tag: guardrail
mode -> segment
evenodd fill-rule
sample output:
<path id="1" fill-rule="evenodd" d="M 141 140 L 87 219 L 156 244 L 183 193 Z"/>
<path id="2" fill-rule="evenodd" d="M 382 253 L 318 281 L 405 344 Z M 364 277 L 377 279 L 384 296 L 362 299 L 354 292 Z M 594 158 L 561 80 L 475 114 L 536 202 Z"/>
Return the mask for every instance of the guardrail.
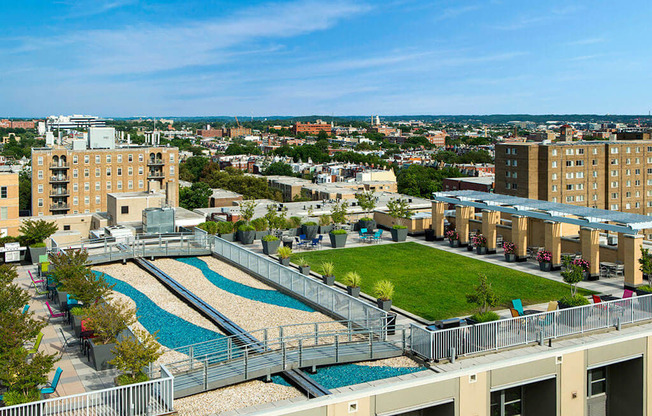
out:
<path id="1" fill-rule="evenodd" d="M 582 306 L 546 312 L 479 324 L 434 331 L 412 324 L 410 330 L 411 349 L 419 355 L 427 359 L 436 360 L 487 352 L 572 335 L 613 327 L 618 328 L 622 325 L 652 319 L 652 294 L 625 299 L 620 299 Z"/>
<path id="2" fill-rule="evenodd" d="M 55 398 L 24 404 L 0 408 L 0 416 L 15 416 L 38 415 L 42 416 L 67 414 L 74 415 L 90 415 L 109 414 L 123 416 L 159 416 L 173 412 L 174 398 L 174 378 L 165 366 L 161 365 L 160 370 L 161 378 L 141 383 Z"/>
<path id="3" fill-rule="evenodd" d="M 342 320 L 349 321 L 363 328 L 387 328 L 387 313 L 359 299 L 342 292 L 335 288 L 313 279 L 266 257 L 257 254 L 235 244 L 224 240 L 218 237 L 214 237 L 213 252 L 257 275 L 276 286 L 284 289 L 294 294 L 298 298 L 318 306 L 323 310 L 328 312 Z"/>

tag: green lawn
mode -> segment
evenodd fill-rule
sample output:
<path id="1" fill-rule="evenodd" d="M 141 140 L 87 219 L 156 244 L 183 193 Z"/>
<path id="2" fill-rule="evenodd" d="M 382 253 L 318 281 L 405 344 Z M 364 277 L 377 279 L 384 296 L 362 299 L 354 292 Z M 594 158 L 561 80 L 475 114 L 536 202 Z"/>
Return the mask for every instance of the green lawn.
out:
<path id="1" fill-rule="evenodd" d="M 375 282 L 384 279 L 392 280 L 395 286 L 394 305 L 430 320 L 469 315 L 475 312 L 475 306 L 466 302 L 466 295 L 472 292 L 478 281 L 478 274 L 482 273 L 486 274 L 500 301 L 499 310 L 509 307 L 511 299 L 521 298 L 524 305 L 548 302 L 570 294 L 569 286 L 540 277 L 414 243 L 398 243 L 356 248 L 294 253 L 292 262 L 298 257 L 304 257 L 316 272 L 321 273 L 321 262 L 332 261 L 335 266 L 336 280 L 341 281 L 345 273 L 352 270 L 358 272 L 362 277 L 362 291 L 370 295 Z M 591 292 L 582 291 L 585 295 Z"/>

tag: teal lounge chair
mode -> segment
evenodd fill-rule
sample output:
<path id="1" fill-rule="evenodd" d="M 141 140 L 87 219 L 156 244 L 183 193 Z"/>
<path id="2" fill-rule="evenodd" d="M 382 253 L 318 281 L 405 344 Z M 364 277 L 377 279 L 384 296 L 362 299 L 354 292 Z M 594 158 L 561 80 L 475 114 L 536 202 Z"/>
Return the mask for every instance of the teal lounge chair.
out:
<path id="1" fill-rule="evenodd" d="M 51 383 L 45 387 L 40 390 L 42 395 L 43 394 L 51 394 L 55 392 L 63 370 L 59 367 L 58 367 Z"/>
<path id="2" fill-rule="evenodd" d="M 515 299 L 511 301 L 513 309 L 514 309 L 518 312 L 519 316 L 524 316 L 525 314 L 523 309 L 522 302 L 520 299 Z"/>
<path id="3" fill-rule="evenodd" d="M 29 303 L 28 305 L 27 303 L 22 310 L 22 313 L 23 315 L 26 314 L 30 307 Z"/>

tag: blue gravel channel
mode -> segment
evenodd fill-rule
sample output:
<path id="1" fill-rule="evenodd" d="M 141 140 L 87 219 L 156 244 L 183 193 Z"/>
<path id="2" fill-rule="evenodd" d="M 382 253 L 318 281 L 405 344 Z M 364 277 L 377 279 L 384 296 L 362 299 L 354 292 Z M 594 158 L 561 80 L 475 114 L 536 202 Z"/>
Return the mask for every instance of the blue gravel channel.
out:
<path id="1" fill-rule="evenodd" d="M 278 291 L 254 288 L 234 281 L 226 278 L 213 270 L 200 258 L 192 257 L 186 258 L 178 258 L 175 260 L 199 269 L 210 282 L 219 288 L 232 294 L 252 300 L 283 307 L 310 312 L 314 312 L 314 310 L 303 303 L 293 298 Z"/>
<path id="2" fill-rule="evenodd" d="M 418 367 L 400 367 L 378 366 L 369 366 L 350 364 L 344 364 L 318 368 L 315 374 L 311 374 L 307 373 L 310 377 L 323 386 L 328 389 L 332 389 L 399 376 L 426 370 L 424 368 Z M 273 376 L 273 383 L 290 386 L 281 376 Z"/>
<path id="3" fill-rule="evenodd" d="M 193 324 L 184 320 L 179 317 L 168 312 L 158 306 L 150 299 L 145 295 L 128 284 L 105 273 L 104 277 L 108 283 L 115 284 L 114 290 L 123 294 L 131 298 L 136 303 L 137 309 L 138 320 L 148 332 L 153 333 L 158 330 L 158 342 L 162 345 L 172 349 L 192 344 L 222 338 L 226 336 Z M 94 271 L 95 275 L 103 275 L 100 272 Z"/>

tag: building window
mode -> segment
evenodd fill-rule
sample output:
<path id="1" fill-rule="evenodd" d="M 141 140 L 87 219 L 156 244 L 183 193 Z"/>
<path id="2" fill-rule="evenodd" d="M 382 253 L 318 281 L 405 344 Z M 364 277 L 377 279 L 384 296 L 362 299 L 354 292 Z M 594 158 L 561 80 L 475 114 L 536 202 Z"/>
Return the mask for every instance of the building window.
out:
<path id="1" fill-rule="evenodd" d="M 594 190 L 596 190 L 598 188 L 598 184 L 595 182 L 594 181 L 593 185 L 592 185 Z"/>
<path id="2" fill-rule="evenodd" d="M 629 153 L 627 154 L 631 153 L 631 148 L 630 147 L 626 147 L 626 153 Z"/>
<path id="3" fill-rule="evenodd" d="M 128 182 L 128 189 L 133 189 L 133 181 L 131 180 L 129 181 Z"/>
<path id="4" fill-rule="evenodd" d="M 118 163 L 122 163 L 122 156 L 123 155 L 119 154 L 117 156 L 117 161 Z"/>
<path id="5" fill-rule="evenodd" d="M 175 160 L 175 156 L 172 152 L 170 155 L 170 162 L 174 162 Z"/>
<path id="6" fill-rule="evenodd" d="M 512 163 L 512 164 L 515 168 L 517 165 L 517 160 L 513 160 Z"/>
<path id="7" fill-rule="evenodd" d="M 567 172 L 566 175 L 566 179 L 573 179 L 574 177 L 574 173 L 572 172 Z"/>
<path id="8" fill-rule="evenodd" d="M 78 169 L 73 169 L 73 178 L 78 178 Z"/>
<path id="9" fill-rule="evenodd" d="M 90 174 L 89 169 L 84 169 L 84 177 L 87 178 L 91 175 Z"/>
<path id="10" fill-rule="evenodd" d="M 592 397 L 607 393 L 606 392 L 607 383 L 606 378 L 606 367 L 595 368 L 587 372 L 588 381 L 587 379 L 587 396 Z"/>
<path id="11" fill-rule="evenodd" d="M 575 186 L 577 191 L 578 190 L 583 190 L 584 188 L 584 184 L 582 183 L 577 184 Z"/>
<path id="12" fill-rule="evenodd" d="M 618 193 L 614 192 L 615 193 L 611 193 L 611 199 L 617 199 L 618 197 Z"/>
<path id="13" fill-rule="evenodd" d="M 101 172 L 100 168 L 96 168 L 95 171 L 95 177 L 99 177 L 101 176 Z"/>
<path id="14" fill-rule="evenodd" d="M 90 162 L 90 156 L 88 155 L 84 155 L 84 162 L 85 164 L 89 164 Z"/>
<path id="15" fill-rule="evenodd" d="M 566 197 L 566 201 L 567 203 L 571 202 L 574 202 L 574 196 L 568 196 Z"/>
<path id="16" fill-rule="evenodd" d="M 37 203 L 38 205 L 38 207 L 43 207 L 43 199 L 41 198 L 39 198 Z"/>
<path id="17" fill-rule="evenodd" d="M 618 165 L 618 159 L 611 159 L 610 164 L 613 165 Z"/>
<path id="18" fill-rule="evenodd" d="M 133 162 L 133 154 L 128 154 L 128 162 Z"/>
<path id="19" fill-rule="evenodd" d="M 107 190 L 111 190 L 111 187 L 112 185 L 110 181 L 107 181 L 106 184 L 106 188 Z"/>
<path id="20" fill-rule="evenodd" d="M 95 158 L 95 162 L 96 164 L 100 164 L 101 163 L 101 159 L 100 155 L 96 155 Z"/>
<path id="21" fill-rule="evenodd" d="M 618 171 L 616 170 L 612 170 L 611 172 L 611 176 L 615 177 L 618 176 Z"/>
<path id="22" fill-rule="evenodd" d="M 584 161 L 582 160 L 576 160 L 575 162 L 575 166 L 582 166 L 584 165 Z"/>
<path id="23" fill-rule="evenodd" d="M 569 160 L 567 160 L 566 163 L 566 167 L 572 167 L 573 165 L 573 161 Z"/>
<path id="24" fill-rule="evenodd" d="M 597 194 L 593 194 L 592 200 L 593 199 L 595 201 L 597 201 L 598 197 L 598 196 Z"/>
<path id="25" fill-rule="evenodd" d="M 626 198 L 630 198 L 631 196 L 631 192 L 626 192 Z"/>
<path id="26" fill-rule="evenodd" d="M 594 148 L 593 147 L 592 152 L 594 155 L 598 154 L 598 150 L 597 148 Z"/>
<path id="27" fill-rule="evenodd" d="M 106 169 L 106 176 L 111 176 L 111 169 L 112 168 L 108 167 Z"/>
<path id="28" fill-rule="evenodd" d="M 573 190 L 573 185 L 571 184 L 567 184 L 566 187 L 567 190 Z"/>
<path id="29" fill-rule="evenodd" d="M 552 152 L 552 156 L 557 156 L 557 149 L 553 149 Z"/>
<path id="30" fill-rule="evenodd" d="M 89 196 L 85 196 L 84 198 L 84 202 L 87 206 L 90 202 L 90 198 Z"/>
<path id="31" fill-rule="evenodd" d="M 506 177 L 509 178 L 511 177 L 511 171 L 506 171 Z"/>
<path id="32" fill-rule="evenodd" d="M 613 154 L 618 154 L 619 152 L 618 153 L 618 148 L 614 147 L 613 146 L 610 150 L 610 153 Z"/>
<path id="33" fill-rule="evenodd" d="M 43 179 L 43 171 L 41 170 L 39 170 L 37 174 L 38 178 L 39 179 Z"/>
<path id="34" fill-rule="evenodd" d="M 170 174 L 172 177 L 175 173 L 175 171 L 174 166 L 170 166 Z"/>
<path id="35" fill-rule="evenodd" d="M 118 181 L 117 184 L 117 189 L 120 190 L 122 189 L 122 181 Z"/>
<path id="36" fill-rule="evenodd" d="M 143 180 L 139 180 L 138 185 L 139 189 L 142 189 L 144 186 L 144 182 Z"/>
<path id="37" fill-rule="evenodd" d="M 578 195 L 577 197 L 577 201 L 580 202 L 584 201 L 584 195 Z"/>
<path id="38" fill-rule="evenodd" d="M 40 156 L 38 158 L 38 165 L 41 166 L 43 165 L 43 158 L 44 157 Z"/>
<path id="39" fill-rule="evenodd" d="M 95 185 L 95 190 L 97 191 L 101 190 L 101 184 L 100 182 L 96 182 Z"/>
<path id="40" fill-rule="evenodd" d="M 73 183 L 73 190 L 74 192 L 78 192 L 79 184 L 77 183 Z"/>
<path id="41" fill-rule="evenodd" d="M 641 185 L 641 181 L 639 180 L 635 180 L 635 186 L 639 186 Z"/>
<path id="42" fill-rule="evenodd" d="M 631 182 L 632 181 L 628 180 L 626 182 L 626 187 L 631 187 Z"/>
<path id="43" fill-rule="evenodd" d="M 641 169 L 635 169 L 635 175 L 639 175 L 641 171 L 639 170 Z"/>
<path id="44" fill-rule="evenodd" d="M 42 184 L 39 184 L 38 187 L 38 193 L 43 193 L 43 189 L 44 189 Z M 6 198 L 6 187 L 5 187 L 0 188 L 0 189 L 4 190 L 4 196 L 2 196 L 2 198 Z"/>
<path id="45" fill-rule="evenodd" d="M 557 197 L 553 197 L 552 200 L 553 203 L 557 203 Z"/>
<path id="46" fill-rule="evenodd" d="M 552 192 L 557 192 L 557 185 L 552 185 Z"/>
<path id="47" fill-rule="evenodd" d="M 555 173 L 553 173 L 551 177 L 552 180 L 556 180 L 557 178 L 557 174 Z"/>
<path id="48" fill-rule="evenodd" d="M 520 386 L 493 392 L 491 394 L 490 412 L 491 416 L 501 416 L 522 415 L 522 404 L 523 388 Z"/>
<path id="49" fill-rule="evenodd" d="M 8 198 L 8 187 L 4 186 L 0 187 L 0 197 L 1 199 L 5 199 Z M 43 186 L 44 185 L 39 185 L 40 191 L 38 192 L 42 192 Z"/>
<path id="50" fill-rule="evenodd" d="M 7 220 L 8 218 L 8 207 L 0 207 L 0 220 Z"/>
<path id="51" fill-rule="evenodd" d="M 129 176 L 133 175 L 133 169 L 132 167 L 128 167 L 128 175 L 131 175 Z"/>
<path id="52" fill-rule="evenodd" d="M 73 197 L 73 205 L 78 205 L 78 201 L 79 203 L 78 197 Z"/>
<path id="53" fill-rule="evenodd" d="M 121 214 L 128 214 L 129 212 L 129 206 L 122 206 L 121 209 Z"/>
<path id="54" fill-rule="evenodd" d="M 597 165 L 597 160 L 593 159 L 592 161 L 592 165 L 594 166 Z"/>
<path id="55" fill-rule="evenodd" d="M 511 166 L 511 161 L 510 159 L 506 159 L 506 166 Z"/>
<path id="56" fill-rule="evenodd" d="M 584 172 L 577 172 L 575 177 L 578 178 L 584 178 Z"/>
<path id="57" fill-rule="evenodd" d="M 86 191 L 90 191 L 90 184 L 89 182 L 85 182 L 84 185 L 84 190 Z"/>
<path id="58" fill-rule="evenodd" d="M 112 159 L 110 154 L 107 154 L 106 157 L 106 163 L 111 163 Z"/>
<path id="59" fill-rule="evenodd" d="M 73 157 L 73 164 L 78 164 L 78 157 L 79 156 L 75 155 Z"/>
<path id="60" fill-rule="evenodd" d="M 139 156 L 139 162 L 143 162 L 144 160 L 144 155 L 142 154 L 137 155 Z"/>
<path id="61" fill-rule="evenodd" d="M 142 166 L 139 166 L 138 169 L 138 173 L 139 175 L 143 175 L 143 173 L 144 171 Z"/>
<path id="62" fill-rule="evenodd" d="M 95 198 L 95 202 L 96 204 L 100 204 L 101 202 L 101 198 L 98 194 Z"/>
<path id="63" fill-rule="evenodd" d="M 572 148 L 567 148 L 566 151 L 566 155 L 573 155 L 573 153 L 574 153 Z"/>
<path id="64" fill-rule="evenodd" d="M 557 161 L 552 161 L 552 168 L 557 168 Z"/>
<path id="65" fill-rule="evenodd" d="M 118 167 L 117 170 L 117 176 L 122 176 L 122 168 Z"/>
<path id="66" fill-rule="evenodd" d="M 584 149 L 582 148 L 578 149 L 577 150 L 577 154 L 579 155 L 583 155 L 584 153 Z"/>

